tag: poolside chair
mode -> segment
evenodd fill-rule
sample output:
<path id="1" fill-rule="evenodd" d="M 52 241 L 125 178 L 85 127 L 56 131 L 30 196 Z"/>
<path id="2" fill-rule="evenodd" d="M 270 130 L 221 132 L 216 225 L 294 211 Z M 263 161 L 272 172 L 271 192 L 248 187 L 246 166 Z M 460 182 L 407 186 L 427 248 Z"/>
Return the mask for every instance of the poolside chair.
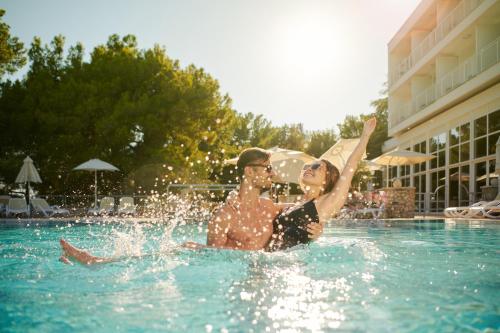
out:
<path id="1" fill-rule="evenodd" d="M 93 207 L 88 210 L 88 213 L 94 215 L 112 215 L 114 212 L 115 201 L 113 197 L 103 197 L 100 202 L 99 207 Z"/>
<path id="2" fill-rule="evenodd" d="M 473 217 L 471 216 L 467 216 L 471 213 L 471 209 L 476 207 L 480 207 L 488 203 L 487 201 L 480 201 L 478 202 L 473 204 L 469 206 L 451 207 L 446 208 L 443 212 L 446 217 L 454 218 L 458 218 Z M 475 211 L 473 215 L 476 215 Z"/>
<path id="3" fill-rule="evenodd" d="M 41 198 L 34 198 L 31 200 L 31 204 L 34 210 L 34 212 L 42 213 L 45 217 L 51 217 L 55 215 L 69 215 L 70 213 L 67 209 L 61 208 L 58 206 L 53 205 L 53 206 L 49 205 L 47 201 L 45 199 Z"/>
<path id="4" fill-rule="evenodd" d="M 484 217 L 495 219 L 500 219 L 500 204 L 499 206 L 484 208 L 484 209 L 482 213 Z"/>
<path id="5" fill-rule="evenodd" d="M 356 218 L 359 215 L 371 215 L 373 219 L 378 219 L 383 215 L 385 208 L 385 204 L 383 203 L 377 208 L 367 208 L 357 209 L 351 212 L 352 218 Z"/>
<path id="6" fill-rule="evenodd" d="M 481 217 L 498 218 L 500 217 L 495 217 L 496 213 L 500 212 L 500 200 L 494 200 L 489 202 L 488 202 L 481 206 L 473 207 L 469 210 L 467 217 Z"/>
<path id="7" fill-rule="evenodd" d="M 136 206 L 134 203 L 134 199 L 131 197 L 123 197 L 119 199 L 119 203 L 117 211 L 118 215 L 136 215 Z"/>
<path id="8" fill-rule="evenodd" d="M 471 218 L 480 217 L 484 216 L 484 211 L 488 212 L 488 209 L 493 209 L 500 204 L 500 194 L 492 201 L 480 201 L 470 206 L 455 207 L 451 207 L 447 208 L 443 211 L 446 217 L 459 218 Z"/>
<path id="9" fill-rule="evenodd" d="M 6 210 L 6 215 L 8 218 L 11 214 L 15 216 L 19 214 L 24 214 L 29 215 L 29 209 L 25 199 L 23 198 L 10 198 Z"/>

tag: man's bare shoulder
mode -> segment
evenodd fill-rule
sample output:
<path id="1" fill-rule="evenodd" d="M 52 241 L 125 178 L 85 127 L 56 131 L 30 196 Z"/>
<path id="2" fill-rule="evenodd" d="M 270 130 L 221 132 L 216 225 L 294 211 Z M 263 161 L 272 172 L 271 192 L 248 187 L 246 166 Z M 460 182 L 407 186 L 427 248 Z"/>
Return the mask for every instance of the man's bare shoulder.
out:
<path id="1" fill-rule="evenodd" d="M 271 199 L 267 198 L 261 198 L 263 197 L 259 198 L 259 204 L 261 208 L 270 211 L 278 211 L 279 209 Z"/>
<path id="2" fill-rule="evenodd" d="M 212 220 L 225 221 L 230 221 L 233 214 L 234 216 L 235 212 L 234 208 L 227 204 L 222 204 L 221 206 L 214 210 L 214 212 L 212 216 Z"/>

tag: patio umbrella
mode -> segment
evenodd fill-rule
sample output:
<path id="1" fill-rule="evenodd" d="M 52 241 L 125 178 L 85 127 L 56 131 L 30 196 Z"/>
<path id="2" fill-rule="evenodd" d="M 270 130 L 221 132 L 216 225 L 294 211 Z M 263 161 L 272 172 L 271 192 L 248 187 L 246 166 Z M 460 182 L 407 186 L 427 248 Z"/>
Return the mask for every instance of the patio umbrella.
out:
<path id="1" fill-rule="evenodd" d="M 341 139 L 336 143 L 322 155 L 321 155 L 320 159 L 326 159 L 338 168 L 338 169 L 341 174 L 343 170 L 348 159 L 360 141 L 359 137 L 354 139 Z M 366 158 L 366 154 L 364 154 L 362 158 Z"/>
<path id="2" fill-rule="evenodd" d="M 489 173 L 489 177 L 490 179 L 493 178 L 497 178 L 498 176 L 498 174 L 494 173 Z M 487 177 L 486 173 L 485 175 L 481 176 L 476 179 L 476 181 L 480 181 L 486 179 Z"/>
<path id="3" fill-rule="evenodd" d="M 389 184 L 388 166 L 412 165 L 413 164 L 423 163 L 436 157 L 436 156 L 405 150 L 395 149 L 395 150 L 385 153 L 374 159 L 371 161 L 380 165 L 387 165 L 387 187 Z"/>
<path id="4" fill-rule="evenodd" d="M 271 152 L 271 162 L 278 176 L 276 180 L 278 182 L 294 183 L 298 183 L 299 177 L 304 164 L 314 161 L 316 159 L 314 157 L 303 152 L 275 147 L 273 147 L 267 150 Z"/>
<path id="5" fill-rule="evenodd" d="M 460 173 L 456 172 L 450 175 L 449 176 L 449 180 L 454 181 L 468 182 L 470 178 L 469 174 L 465 173 L 458 174 Z M 439 179 L 441 180 L 445 180 L 446 178 L 447 177 L 443 177 Z"/>
<path id="6" fill-rule="evenodd" d="M 366 169 L 367 169 L 373 174 L 374 170 L 375 171 L 381 170 L 382 166 L 369 160 L 362 160 L 361 162 L 365 165 Z"/>
<path id="7" fill-rule="evenodd" d="M 80 165 L 79 165 L 72 170 L 77 170 L 94 171 L 95 175 L 95 195 L 94 208 L 97 208 L 97 171 L 119 171 L 119 169 L 112 165 L 108 163 L 98 159 L 92 159 Z"/>
<path id="8" fill-rule="evenodd" d="M 20 171 L 16 178 L 15 183 L 24 183 L 26 187 L 26 194 L 25 196 L 28 207 L 30 202 L 29 194 L 30 190 L 30 182 L 41 183 L 42 181 L 37 170 L 34 165 L 32 160 L 28 155 L 24 160 Z"/>
<path id="9" fill-rule="evenodd" d="M 275 182 L 288 183 L 297 183 L 303 166 L 304 164 L 315 160 L 315 158 L 303 152 L 275 147 L 266 150 L 271 153 L 270 161 L 278 176 L 274 180 Z M 238 160 L 237 157 L 225 161 L 226 164 L 231 164 L 236 165 Z"/>

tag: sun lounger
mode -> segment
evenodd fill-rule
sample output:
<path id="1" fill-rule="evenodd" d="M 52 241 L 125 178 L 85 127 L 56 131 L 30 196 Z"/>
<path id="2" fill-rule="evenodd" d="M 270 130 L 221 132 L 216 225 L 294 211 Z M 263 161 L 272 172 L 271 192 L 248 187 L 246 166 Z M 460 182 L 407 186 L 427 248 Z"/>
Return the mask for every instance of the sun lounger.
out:
<path id="1" fill-rule="evenodd" d="M 477 215 L 477 212 L 470 210 L 473 208 L 479 207 L 483 206 L 489 202 L 485 201 L 480 201 L 470 206 L 452 207 L 446 208 L 443 212 L 446 217 L 454 218 L 458 218 L 473 217 L 473 215 Z M 468 215 L 471 214 L 471 216 Z"/>
<path id="2" fill-rule="evenodd" d="M 117 211 L 118 215 L 136 215 L 136 206 L 134 203 L 134 199 L 131 197 L 121 197 L 119 201 L 119 205 Z"/>
<path id="3" fill-rule="evenodd" d="M 472 207 L 467 215 L 467 217 L 482 217 L 497 218 L 495 213 L 500 211 L 500 200 L 494 200 L 489 202 L 481 206 L 473 207 Z"/>
<path id="4" fill-rule="evenodd" d="M 114 212 L 114 208 L 115 202 L 113 197 L 105 197 L 101 199 L 101 200 L 98 208 L 93 207 L 88 210 L 88 213 L 94 215 L 112 215 Z"/>
<path id="5" fill-rule="evenodd" d="M 29 215 L 29 213 L 28 206 L 24 198 L 10 198 L 6 210 L 6 215 L 8 218 L 11 214 L 15 216 L 19 214 L 24 214 Z"/>
<path id="6" fill-rule="evenodd" d="M 71 213 L 66 209 L 64 209 L 57 206 L 50 206 L 46 200 L 41 198 L 34 198 L 31 200 L 31 204 L 34 210 L 34 212 L 38 212 L 43 214 L 46 217 L 51 217 L 55 215 L 68 215 Z"/>
<path id="7" fill-rule="evenodd" d="M 500 205 L 500 194 L 492 201 L 480 201 L 470 206 L 452 207 L 446 208 L 443 212 L 446 217 L 459 218 L 473 218 L 482 217 L 485 215 L 484 212 L 496 207 Z"/>
<path id="8" fill-rule="evenodd" d="M 352 218 L 355 218 L 360 215 L 371 215 L 373 219 L 377 219 L 381 217 L 384 211 L 385 207 L 386 206 L 382 203 L 381 207 L 375 208 L 367 208 L 357 209 L 353 211 L 352 212 Z"/>
<path id="9" fill-rule="evenodd" d="M 495 219 L 500 219 L 500 206 L 495 206 L 497 207 L 488 207 L 484 208 L 482 213 L 484 217 Z"/>

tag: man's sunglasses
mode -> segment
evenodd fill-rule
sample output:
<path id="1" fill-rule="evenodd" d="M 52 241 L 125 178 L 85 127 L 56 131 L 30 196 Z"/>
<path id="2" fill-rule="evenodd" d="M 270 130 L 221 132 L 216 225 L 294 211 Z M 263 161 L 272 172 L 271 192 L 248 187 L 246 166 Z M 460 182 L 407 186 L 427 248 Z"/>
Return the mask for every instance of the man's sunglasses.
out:
<path id="1" fill-rule="evenodd" d="M 310 168 L 312 170 L 316 170 L 320 168 L 321 167 L 321 163 L 319 162 L 314 162 L 316 163 L 308 164 L 304 164 L 303 169 L 304 170 L 306 170 Z"/>
<path id="2" fill-rule="evenodd" d="M 265 170 L 267 173 L 271 173 L 273 170 L 273 168 L 271 164 L 267 165 L 257 164 L 247 164 L 247 166 L 257 167 L 261 167 L 265 168 Z"/>

